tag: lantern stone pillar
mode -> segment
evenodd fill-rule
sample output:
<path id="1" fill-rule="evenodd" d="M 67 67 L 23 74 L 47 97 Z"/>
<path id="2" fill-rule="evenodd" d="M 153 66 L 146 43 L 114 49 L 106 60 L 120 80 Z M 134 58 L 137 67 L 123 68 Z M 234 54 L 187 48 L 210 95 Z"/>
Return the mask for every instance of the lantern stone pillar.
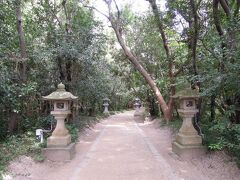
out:
<path id="1" fill-rule="evenodd" d="M 134 103 L 135 113 L 134 111 L 134 116 L 141 116 L 142 114 L 140 111 L 141 104 L 141 100 L 139 98 L 135 98 Z"/>
<path id="2" fill-rule="evenodd" d="M 107 115 L 109 115 L 109 110 L 108 110 L 110 99 L 106 98 L 104 98 L 103 101 L 104 110 L 103 113 Z"/>
<path id="3" fill-rule="evenodd" d="M 72 159 L 74 155 L 75 151 L 75 143 L 71 143 L 71 136 L 65 126 L 65 120 L 70 113 L 71 113 L 70 109 L 70 105 L 69 105 L 71 101 L 77 99 L 77 97 L 72 95 L 71 93 L 66 91 L 65 89 L 65 85 L 61 83 L 58 85 L 58 89 L 49 95 L 42 98 L 45 100 L 52 101 L 54 104 L 53 112 L 52 110 L 51 113 L 57 121 L 56 127 L 52 133 L 52 134 L 47 140 L 47 148 L 43 149 L 43 153 L 46 158 L 50 160 L 57 161 L 68 161 Z"/>
<path id="4" fill-rule="evenodd" d="M 70 110 L 69 112 L 58 112 L 52 111 L 51 113 L 55 118 L 57 121 L 56 127 L 51 136 L 47 139 L 47 146 L 50 147 L 62 146 L 66 146 L 71 143 L 71 137 L 68 131 L 65 126 L 65 119 L 66 119 L 68 114 L 70 114 Z"/>
<path id="5" fill-rule="evenodd" d="M 178 110 L 180 116 L 182 117 L 183 121 L 182 125 L 176 137 L 176 139 L 172 144 L 172 151 L 180 156 L 184 158 L 191 158 L 199 155 L 204 154 L 205 150 L 202 144 L 202 138 L 198 133 L 194 127 L 192 121 L 192 119 L 198 111 L 196 107 L 196 102 L 199 98 L 198 93 L 196 90 L 191 90 L 193 89 L 188 88 L 176 94 L 173 98 L 178 99 L 180 104 L 180 108 Z"/>

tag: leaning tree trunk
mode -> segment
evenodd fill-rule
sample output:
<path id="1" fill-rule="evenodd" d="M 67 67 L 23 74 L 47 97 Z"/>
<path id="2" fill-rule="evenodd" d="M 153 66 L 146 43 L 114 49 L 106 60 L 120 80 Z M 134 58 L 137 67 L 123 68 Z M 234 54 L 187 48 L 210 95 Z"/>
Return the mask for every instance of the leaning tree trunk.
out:
<path id="1" fill-rule="evenodd" d="M 158 101 L 160 107 L 164 115 L 164 119 L 167 121 L 171 120 L 172 116 L 171 110 L 163 98 L 163 97 L 160 91 L 155 82 L 151 77 L 149 74 L 140 63 L 140 61 L 137 56 L 134 55 L 127 46 L 121 34 L 121 29 L 117 22 L 114 20 L 113 15 L 110 11 L 108 18 L 116 35 L 118 41 L 124 52 L 124 53 L 128 59 L 134 66 L 144 78 L 150 87 L 153 91 Z M 109 10 L 111 10 L 111 6 L 109 2 L 108 5 Z"/>
<path id="2" fill-rule="evenodd" d="M 171 96 L 175 95 L 176 91 L 175 83 L 175 79 L 176 75 L 174 73 L 174 63 L 173 58 L 171 54 L 170 48 L 168 43 L 166 34 L 164 29 L 164 25 L 163 24 L 160 16 L 160 12 L 156 3 L 156 0 L 147 0 L 150 4 L 154 15 L 158 26 L 159 32 L 161 36 L 163 44 L 163 45 L 168 63 L 168 74 L 170 81 L 171 84 L 170 89 L 170 95 L 168 103 L 169 110 L 170 112 L 168 113 L 172 114 L 174 103 L 174 102 Z"/>
<path id="3" fill-rule="evenodd" d="M 140 73 L 144 78 L 153 91 L 156 96 L 157 99 L 162 111 L 163 111 L 165 121 L 166 119 L 167 121 L 171 119 L 171 113 L 170 109 L 164 99 L 160 91 L 155 82 L 151 77 L 149 74 L 140 63 L 140 62 L 137 57 L 133 55 L 131 51 L 129 49 L 124 42 L 124 41 L 119 32 L 118 27 L 112 24 L 114 30 L 116 34 L 118 41 L 120 44 L 124 52 L 124 53 L 128 59 Z"/>

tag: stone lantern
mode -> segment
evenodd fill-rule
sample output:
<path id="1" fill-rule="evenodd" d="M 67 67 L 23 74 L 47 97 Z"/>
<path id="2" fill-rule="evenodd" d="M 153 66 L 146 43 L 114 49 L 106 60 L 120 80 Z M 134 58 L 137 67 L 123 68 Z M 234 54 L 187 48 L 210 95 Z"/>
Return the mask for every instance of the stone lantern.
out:
<path id="1" fill-rule="evenodd" d="M 58 86 L 57 90 L 53 92 L 49 95 L 47 96 L 43 96 L 43 99 L 46 100 L 51 101 L 53 104 L 53 109 L 51 113 L 55 118 L 57 121 L 56 127 L 53 132 L 51 136 L 47 139 L 47 146 L 48 147 L 43 150 L 44 155 L 49 159 L 55 161 L 66 161 L 72 159 L 75 151 L 75 143 L 71 143 L 71 136 L 65 126 L 65 120 L 70 113 L 71 113 L 70 109 L 70 105 L 71 101 L 75 100 L 78 98 L 65 90 L 65 85 L 61 83 Z"/>
<path id="2" fill-rule="evenodd" d="M 178 111 L 183 120 L 182 126 L 181 127 L 176 137 L 176 139 L 172 144 L 172 151 L 180 156 L 185 157 L 193 157 L 197 155 L 202 154 L 204 153 L 204 149 L 202 145 L 202 140 L 201 136 L 199 136 L 197 131 L 195 129 L 192 122 L 192 119 L 198 111 L 197 106 L 196 108 L 196 103 L 199 98 L 198 92 L 197 90 L 193 90 L 190 88 L 188 88 L 184 90 L 179 92 L 174 96 L 172 97 L 178 100 L 180 104 L 180 109 L 179 107 Z"/>
<path id="3" fill-rule="evenodd" d="M 141 100 L 139 98 L 135 98 L 134 102 L 133 106 L 134 104 L 135 111 L 134 116 L 140 116 L 141 115 L 140 110 L 141 104 Z"/>
<path id="4" fill-rule="evenodd" d="M 109 113 L 108 109 L 110 100 L 111 99 L 105 98 L 103 100 L 104 112 L 103 113 L 108 115 Z"/>

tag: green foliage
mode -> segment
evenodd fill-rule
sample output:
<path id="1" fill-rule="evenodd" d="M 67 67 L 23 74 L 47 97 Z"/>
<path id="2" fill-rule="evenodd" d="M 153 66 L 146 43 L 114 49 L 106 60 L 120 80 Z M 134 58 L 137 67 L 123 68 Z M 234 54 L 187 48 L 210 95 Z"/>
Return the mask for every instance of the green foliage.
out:
<path id="1" fill-rule="evenodd" d="M 114 111 L 110 111 L 109 114 L 111 115 L 115 115 L 117 113 Z"/>
<path id="2" fill-rule="evenodd" d="M 176 117 L 175 117 L 169 122 L 169 126 L 173 128 L 175 130 L 179 130 L 182 124 L 182 120 Z"/>
<path id="3" fill-rule="evenodd" d="M 43 162 L 45 158 L 42 154 L 37 154 L 33 156 L 33 159 L 38 162 Z"/>
<path id="4" fill-rule="evenodd" d="M 174 117 L 171 121 L 170 120 L 167 124 L 166 121 L 161 121 L 161 125 L 170 127 L 174 132 L 178 132 L 178 131 L 180 128 L 182 124 L 182 120 L 179 118 L 175 116 Z"/>
<path id="5" fill-rule="evenodd" d="M 75 111 L 77 117 L 79 114 L 90 115 L 94 115 L 102 113 L 102 99 L 106 97 L 112 98 L 113 102 L 110 106 L 111 109 L 123 109 L 126 105 L 125 95 L 120 94 L 116 96 L 114 88 L 119 92 L 124 89 L 124 83 L 121 82 L 118 77 L 113 77 L 109 63 L 105 56 L 107 48 L 106 37 L 102 32 L 103 28 L 100 22 L 94 19 L 92 10 L 84 7 L 76 0 L 67 1 L 66 5 L 67 17 L 60 2 L 56 2 L 58 5 L 48 1 L 35 2 L 23 1 L 21 5 L 23 30 L 27 48 L 27 57 L 26 61 L 27 73 L 27 78 L 26 82 L 21 82 L 20 71 L 20 63 L 21 57 L 20 53 L 19 40 L 16 27 L 16 17 L 14 1 L 2 0 L 0 8 L 0 112 L 0 172 L 2 173 L 8 162 L 20 155 L 31 154 L 35 160 L 42 161 L 41 148 L 46 147 L 46 141 L 42 144 L 36 143 L 34 134 L 28 134 L 29 131 L 34 131 L 39 128 L 50 129 L 51 123 L 56 124 L 52 116 L 49 116 L 51 109 L 51 104 L 42 101 L 42 96 L 46 95 L 55 90 L 57 85 L 61 80 L 66 86 L 68 91 L 70 91 L 79 98 L 78 104 L 79 108 L 79 112 Z M 68 123 L 67 127 L 72 137 L 74 143 L 77 139 L 79 130 L 90 126 L 99 120 L 94 117 L 84 117 L 80 116 L 80 120 L 76 119 L 76 124 Z M 66 23 L 69 23 L 69 29 L 66 31 Z"/>
<path id="6" fill-rule="evenodd" d="M 41 151 L 41 149 L 40 144 L 36 142 L 35 135 L 35 134 L 31 132 L 27 132 L 27 133 L 20 135 L 13 135 L 6 138 L 5 141 L 1 142 L 0 145 L 0 173 L 1 175 L 4 171 L 7 164 L 12 160 L 21 155 L 29 155 L 37 157 L 40 161 Z"/>
<path id="7" fill-rule="evenodd" d="M 77 125 L 72 123 L 68 123 L 67 122 L 66 127 L 68 130 L 71 136 L 71 140 L 72 142 L 76 142 L 78 137 L 78 130 L 79 132 Z"/>
<path id="8" fill-rule="evenodd" d="M 204 135 L 204 142 L 209 149 L 210 150 L 226 150 L 230 155 L 234 156 L 237 163 L 240 167 L 240 158 L 239 154 L 240 148 L 239 143 L 240 145 L 240 125 L 238 124 L 232 124 L 220 122 L 215 121 L 210 123 L 206 121 L 207 122 L 202 122 L 202 124 Z"/>
<path id="9" fill-rule="evenodd" d="M 38 2 L 40 3 L 24 1 L 21 6 L 24 35 L 27 46 L 27 53 L 28 57 L 26 61 L 27 71 L 27 81 L 23 83 L 20 81 L 19 64 L 20 56 L 18 35 L 16 37 L 16 15 L 13 1 L 4 0 L 0 8 L 0 22 L 1 26 L 0 31 L 0 114 L 0 140 L 4 140 L 9 134 L 16 133 L 20 133 L 38 128 L 44 128 L 49 129 L 52 118 L 46 117 L 50 110 L 49 104 L 42 102 L 41 96 L 46 95 L 55 90 L 56 85 L 61 81 L 65 84 L 68 90 L 78 97 L 78 103 L 81 108 L 81 113 L 88 115 L 94 115 L 102 111 L 102 99 L 106 97 L 113 99 L 120 98 L 115 93 L 111 94 L 114 85 L 118 86 L 123 83 L 116 78 L 116 82 L 112 83 L 113 76 L 106 58 L 106 36 L 102 33 L 103 25 L 94 19 L 92 10 L 87 9 L 75 0 L 66 2 L 66 10 L 70 17 L 69 32 L 65 27 L 67 18 L 61 3 L 57 6 L 49 1 Z M 124 108 L 126 103 L 123 106 L 120 100 L 119 105 L 115 104 L 109 108 L 116 109 L 119 107 Z"/>

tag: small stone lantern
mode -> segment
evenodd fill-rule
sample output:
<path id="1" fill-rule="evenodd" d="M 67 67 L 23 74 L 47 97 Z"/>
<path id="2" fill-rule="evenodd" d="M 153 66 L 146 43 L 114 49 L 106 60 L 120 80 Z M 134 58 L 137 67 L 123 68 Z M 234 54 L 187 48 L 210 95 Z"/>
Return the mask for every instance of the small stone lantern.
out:
<path id="1" fill-rule="evenodd" d="M 204 149 L 202 145 L 202 140 L 201 136 L 199 136 L 197 131 L 195 129 L 192 122 L 192 119 L 198 111 L 197 106 L 196 108 L 196 103 L 199 98 L 198 92 L 197 90 L 193 90 L 190 88 L 188 88 L 184 90 L 179 92 L 175 95 L 172 97 L 178 100 L 180 104 L 180 108 L 178 109 L 179 115 L 183 118 L 183 122 L 181 127 L 176 137 L 176 139 L 172 144 L 172 151 L 180 156 L 185 157 L 193 157 L 197 155 L 202 154 L 204 153 Z"/>
<path id="2" fill-rule="evenodd" d="M 51 111 L 51 113 L 55 118 L 57 121 L 56 127 L 53 132 L 51 136 L 47 139 L 47 148 L 45 148 L 43 152 L 46 157 L 51 160 L 56 161 L 66 161 L 72 159 L 75 151 L 75 143 L 71 143 L 71 136 L 65 126 L 65 120 L 70 113 L 71 113 L 70 109 L 70 105 L 71 101 L 75 100 L 78 98 L 65 90 L 65 85 L 61 83 L 58 85 L 58 89 L 47 96 L 43 96 L 43 99 L 46 100 L 51 101 L 53 104 L 53 111 Z"/>
<path id="3" fill-rule="evenodd" d="M 134 102 L 133 106 L 134 104 L 135 111 L 134 116 L 140 116 L 141 115 L 140 110 L 141 104 L 141 100 L 139 98 L 135 98 Z"/>
<path id="4" fill-rule="evenodd" d="M 105 98 L 103 100 L 104 112 L 103 113 L 108 115 L 109 113 L 108 109 L 110 100 L 111 99 Z"/>

